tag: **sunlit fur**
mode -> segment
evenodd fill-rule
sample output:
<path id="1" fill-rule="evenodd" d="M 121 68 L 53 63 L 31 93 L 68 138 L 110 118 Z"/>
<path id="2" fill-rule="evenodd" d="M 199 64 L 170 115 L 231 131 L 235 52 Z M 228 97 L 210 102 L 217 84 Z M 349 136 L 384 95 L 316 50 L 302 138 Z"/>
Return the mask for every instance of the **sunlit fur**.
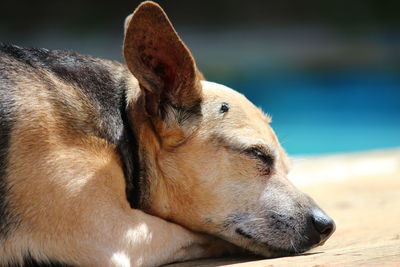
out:
<path id="1" fill-rule="evenodd" d="M 236 244 L 267 256 L 273 256 L 285 253 L 294 253 L 304 250 L 302 232 L 305 223 L 304 219 L 309 207 L 314 205 L 310 199 L 295 188 L 286 178 L 290 165 L 288 158 L 270 125 L 270 119 L 243 96 L 235 91 L 219 84 L 203 81 L 202 86 L 203 93 L 202 114 L 195 132 L 181 145 L 173 149 L 157 148 L 154 156 L 155 160 L 151 168 L 154 172 L 150 182 L 149 202 L 146 206 L 148 212 L 178 223 L 195 230 L 199 230 L 219 236 Z M 257 160 L 239 151 L 255 145 L 265 147 L 273 156 L 275 161 L 271 175 L 266 176 L 259 170 Z M 222 114 L 218 111 L 223 102 L 229 103 L 229 111 Z M 254 238 L 245 238 L 234 231 L 239 227 Z M 150 137 L 151 133 L 143 136 Z"/>
<path id="2" fill-rule="evenodd" d="M 26 48 L 9 45 L 0 46 L 0 123 L 2 139 L 0 143 L 0 215 L 0 266 L 22 265 L 27 258 L 42 263 L 54 262 L 77 266 L 155 266 L 173 262 L 242 252 L 243 248 L 264 256 L 289 255 L 307 250 L 320 241 L 310 243 L 305 233 L 311 224 L 308 214 L 316 205 L 310 198 L 297 190 L 286 178 L 290 166 L 288 158 L 270 125 L 271 119 L 239 93 L 222 85 L 205 81 L 188 49 L 179 37 L 161 8 L 153 2 L 143 2 L 126 21 L 123 53 L 127 65 L 66 51 Z"/>

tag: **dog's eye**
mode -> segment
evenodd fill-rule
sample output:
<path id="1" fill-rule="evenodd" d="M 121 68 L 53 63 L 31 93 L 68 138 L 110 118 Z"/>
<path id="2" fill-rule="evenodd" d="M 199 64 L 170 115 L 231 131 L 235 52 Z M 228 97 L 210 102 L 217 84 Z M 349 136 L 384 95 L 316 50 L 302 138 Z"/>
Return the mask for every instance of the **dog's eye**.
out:
<path id="1" fill-rule="evenodd" d="M 246 150 L 246 153 L 253 157 L 257 158 L 259 160 L 263 163 L 263 170 L 267 176 L 268 175 L 271 173 L 274 160 L 272 156 L 262 151 L 258 148 L 253 148 Z"/>

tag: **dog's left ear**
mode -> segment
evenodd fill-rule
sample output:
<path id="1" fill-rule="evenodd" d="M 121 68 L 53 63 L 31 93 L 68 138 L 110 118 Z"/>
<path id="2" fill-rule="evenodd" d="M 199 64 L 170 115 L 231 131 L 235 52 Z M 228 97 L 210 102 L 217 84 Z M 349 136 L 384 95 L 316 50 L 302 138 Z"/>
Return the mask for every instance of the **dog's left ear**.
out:
<path id="1" fill-rule="evenodd" d="M 188 110 L 199 104 L 201 100 L 201 86 L 199 80 L 201 75 L 197 70 L 194 60 L 190 52 L 183 42 L 177 34 L 163 10 L 156 3 L 147 1 L 143 3 L 135 10 L 133 14 L 126 19 L 125 24 L 124 57 L 127 65 L 132 74 L 137 78 L 145 96 L 145 104 L 147 112 L 150 116 L 162 117 L 167 105 L 183 110 Z"/>

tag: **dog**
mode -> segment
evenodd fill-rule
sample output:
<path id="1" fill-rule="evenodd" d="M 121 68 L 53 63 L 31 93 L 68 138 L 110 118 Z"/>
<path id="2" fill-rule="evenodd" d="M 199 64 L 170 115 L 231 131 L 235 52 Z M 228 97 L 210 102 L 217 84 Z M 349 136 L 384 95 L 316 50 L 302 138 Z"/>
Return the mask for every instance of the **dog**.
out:
<path id="1" fill-rule="evenodd" d="M 10 45 L 1 45 L 0 53 L 0 266 L 23 266 L 29 262 L 39 264 L 61 264 L 71 266 L 156 266 L 173 262 L 238 253 L 242 249 L 266 257 L 293 255 L 323 244 L 336 229 L 333 220 L 320 209 L 311 198 L 297 190 L 287 179 L 290 163 L 270 124 L 271 119 L 239 93 L 225 86 L 205 80 L 188 49 L 177 34 L 163 10 L 155 2 L 144 2 L 126 19 L 123 49 L 125 64 L 66 51 L 26 48 Z"/>

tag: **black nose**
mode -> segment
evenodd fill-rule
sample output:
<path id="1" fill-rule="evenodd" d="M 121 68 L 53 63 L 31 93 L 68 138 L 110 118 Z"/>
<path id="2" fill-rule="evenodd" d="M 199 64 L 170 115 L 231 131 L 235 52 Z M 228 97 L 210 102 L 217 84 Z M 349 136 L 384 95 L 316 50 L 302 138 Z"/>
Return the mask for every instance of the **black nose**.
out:
<path id="1" fill-rule="evenodd" d="M 313 221 L 314 226 L 320 235 L 320 243 L 325 242 L 331 235 L 334 232 L 335 228 L 335 224 L 333 220 L 319 208 L 317 208 L 312 211 Z"/>
<path id="2" fill-rule="evenodd" d="M 307 235 L 309 239 L 309 242 L 313 245 L 323 244 L 332 234 L 335 230 L 335 224 L 333 220 L 325 213 L 319 208 L 314 208 L 311 212 L 309 216 L 309 224 L 307 228 Z"/>

